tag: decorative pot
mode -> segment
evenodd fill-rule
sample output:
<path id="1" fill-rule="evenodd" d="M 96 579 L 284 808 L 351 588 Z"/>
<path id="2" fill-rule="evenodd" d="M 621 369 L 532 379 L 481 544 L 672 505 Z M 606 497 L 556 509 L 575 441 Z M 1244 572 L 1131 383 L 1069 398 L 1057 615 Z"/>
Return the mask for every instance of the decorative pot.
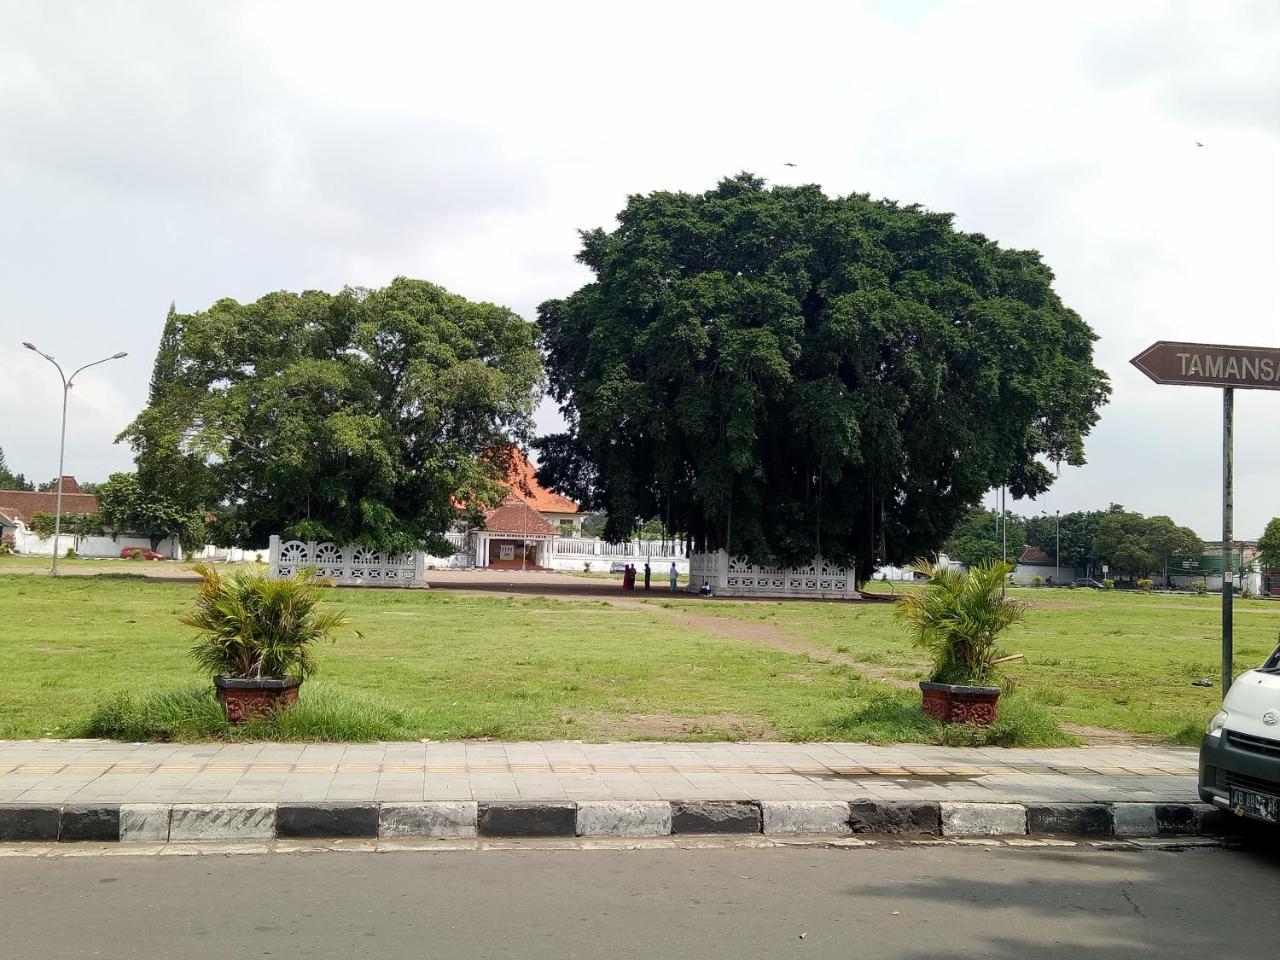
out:
<path id="1" fill-rule="evenodd" d="M 214 678 L 218 699 L 223 705 L 227 721 L 234 725 L 255 717 L 266 717 L 297 702 L 301 679 L 241 678 L 219 676 Z"/>
<path id="2" fill-rule="evenodd" d="M 950 684 L 923 681 L 919 683 L 923 696 L 923 710 L 925 714 L 945 724 L 966 722 L 981 726 L 990 726 L 998 716 L 998 704 L 1001 688 L 997 686 L 978 686 Z"/>

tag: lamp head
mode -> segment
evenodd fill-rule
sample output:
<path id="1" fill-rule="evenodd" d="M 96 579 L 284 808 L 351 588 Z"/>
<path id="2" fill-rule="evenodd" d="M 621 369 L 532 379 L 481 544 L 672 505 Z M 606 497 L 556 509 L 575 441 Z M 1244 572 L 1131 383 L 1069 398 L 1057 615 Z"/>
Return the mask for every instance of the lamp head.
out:
<path id="1" fill-rule="evenodd" d="M 119 352 L 111 357 L 111 359 L 119 359 L 127 357 L 127 352 Z"/>
<path id="2" fill-rule="evenodd" d="M 23 342 L 23 346 L 28 349 L 37 352 L 39 352 L 35 346 L 30 342 Z"/>

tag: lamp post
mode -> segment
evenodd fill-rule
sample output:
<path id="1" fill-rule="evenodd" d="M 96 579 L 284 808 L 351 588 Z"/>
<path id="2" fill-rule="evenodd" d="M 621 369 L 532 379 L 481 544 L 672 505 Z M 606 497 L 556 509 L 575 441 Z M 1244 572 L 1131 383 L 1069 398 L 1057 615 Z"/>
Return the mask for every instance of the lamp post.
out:
<path id="1" fill-rule="evenodd" d="M 30 342 L 24 342 L 23 346 L 45 358 L 57 369 L 63 384 L 63 396 L 57 488 L 55 506 L 55 524 L 52 568 L 51 572 L 54 577 L 58 575 L 58 558 L 62 509 L 63 479 L 67 409 L 69 392 L 77 375 L 90 367 L 113 360 L 126 357 L 127 353 L 121 352 L 83 366 L 74 371 L 68 378 L 61 367 L 52 356 L 41 351 Z"/>

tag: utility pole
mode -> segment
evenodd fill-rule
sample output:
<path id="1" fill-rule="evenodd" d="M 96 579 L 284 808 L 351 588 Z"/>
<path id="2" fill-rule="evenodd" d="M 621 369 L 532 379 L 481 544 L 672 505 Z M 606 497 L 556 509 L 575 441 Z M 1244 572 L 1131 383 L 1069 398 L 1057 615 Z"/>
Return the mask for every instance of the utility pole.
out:
<path id="1" fill-rule="evenodd" d="M 58 370 L 63 386 L 63 395 L 59 453 L 59 461 L 55 505 L 55 525 L 51 574 L 56 577 L 58 573 L 58 567 L 62 504 L 65 444 L 67 412 L 69 392 L 73 385 L 75 377 L 88 368 L 113 360 L 126 357 L 127 353 L 121 352 L 83 366 L 74 371 L 71 376 L 67 377 L 61 367 L 52 356 L 41 351 L 29 342 L 24 342 L 23 346 L 45 358 Z"/>
<path id="2" fill-rule="evenodd" d="M 1055 585 L 1060 585 L 1060 509 L 1055 509 Z"/>
<path id="3" fill-rule="evenodd" d="M 1233 579 L 1232 575 L 1233 559 L 1232 541 L 1233 533 L 1233 443 L 1234 389 L 1226 386 L 1223 390 L 1223 542 L 1222 546 L 1223 568 L 1222 599 L 1222 689 L 1224 698 L 1233 681 Z"/>

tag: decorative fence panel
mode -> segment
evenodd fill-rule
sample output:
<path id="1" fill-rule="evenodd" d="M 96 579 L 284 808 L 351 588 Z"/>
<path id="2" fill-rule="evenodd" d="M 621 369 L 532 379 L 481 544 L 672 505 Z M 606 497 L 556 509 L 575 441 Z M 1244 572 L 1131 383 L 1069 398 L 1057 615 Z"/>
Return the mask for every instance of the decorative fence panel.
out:
<path id="1" fill-rule="evenodd" d="M 425 557 L 423 553 L 392 554 L 360 546 L 340 546 L 333 542 L 299 541 L 283 541 L 277 536 L 271 536 L 269 552 L 269 575 L 273 578 L 289 577 L 304 569 L 312 569 L 317 575 L 343 585 L 425 587 Z"/>
<path id="2" fill-rule="evenodd" d="M 722 550 L 709 553 L 693 554 L 690 558 L 690 587 L 697 592 L 706 583 L 717 595 L 756 597 L 808 597 L 818 599 L 857 599 L 861 596 L 855 588 L 856 578 L 854 572 L 817 556 L 811 564 L 793 568 L 753 565 L 743 557 L 730 557 Z"/>
<path id="3" fill-rule="evenodd" d="M 580 557 L 588 559 L 595 557 L 620 558 L 653 557 L 673 559 L 686 557 L 684 542 L 672 540 L 635 540 L 613 544 L 594 537 L 558 537 L 553 541 L 552 552 L 555 557 Z"/>

